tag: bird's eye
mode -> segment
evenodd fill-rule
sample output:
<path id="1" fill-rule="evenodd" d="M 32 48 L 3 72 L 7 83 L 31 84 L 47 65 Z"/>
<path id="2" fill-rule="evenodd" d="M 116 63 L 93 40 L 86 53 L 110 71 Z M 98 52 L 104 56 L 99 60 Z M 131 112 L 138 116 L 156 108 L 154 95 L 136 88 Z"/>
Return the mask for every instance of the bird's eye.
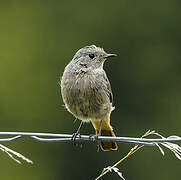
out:
<path id="1" fill-rule="evenodd" d="M 94 54 L 89 54 L 89 56 L 92 60 L 95 56 Z"/>

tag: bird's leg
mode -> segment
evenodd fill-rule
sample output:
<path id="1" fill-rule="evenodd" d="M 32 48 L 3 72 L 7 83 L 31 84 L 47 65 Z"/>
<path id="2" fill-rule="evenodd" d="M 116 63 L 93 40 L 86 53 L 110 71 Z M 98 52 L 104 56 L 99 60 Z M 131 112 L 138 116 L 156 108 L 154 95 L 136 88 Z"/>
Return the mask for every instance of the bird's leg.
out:
<path id="1" fill-rule="evenodd" d="M 99 131 L 97 135 L 97 140 L 99 135 L 100 136 L 101 136 L 102 126 L 102 120 L 101 118 L 100 124 Z M 100 148 L 100 142 L 98 142 L 97 145 L 97 152 L 99 152 Z"/>
<path id="2" fill-rule="evenodd" d="M 102 118 L 100 122 L 99 133 L 96 135 L 101 136 L 102 124 Z"/>
<path id="3" fill-rule="evenodd" d="M 75 146 L 75 143 L 76 137 L 80 136 L 80 130 L 83 125 L 83 121 L 81 121 L 81 122 L 76 132 L 77 133 L 73 133 L 72 138 L 73 143 Z"/>

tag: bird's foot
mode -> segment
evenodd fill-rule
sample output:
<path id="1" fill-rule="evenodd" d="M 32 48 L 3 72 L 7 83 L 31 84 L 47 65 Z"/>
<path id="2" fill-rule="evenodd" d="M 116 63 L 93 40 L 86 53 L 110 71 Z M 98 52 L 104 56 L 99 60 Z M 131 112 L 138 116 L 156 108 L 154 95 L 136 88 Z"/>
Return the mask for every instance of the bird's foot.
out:
<path id="1" fill-rule="evenodd" d="M 91 134 L 90 136 L 89 134 L 89 139 L 92 141 L 97 141 L 98 140 L 98 136 L 100 135 L 95 134 Z"/>
<path id="2" fill-rule="evenodd" d="M 82 143 L 78 142 L 76 142 L 76 138 L 81 138 L 81 137 L 80 133 L 76 132 L 77 133 L 73 133 L 71 140 L 73 141 L 73 145 L 76 146 L 78 146 L 82 148 Z"/>
<path id="3" fill-rule="evenodd" d="M 79 132 L 75 132 L 77 133 L 73 133 L 71 140 L 75 142 L 76 140 L 76 138 L 80 138 L 81 136 Z"/>
<path id="4" fill-rule="evenodd" d="M 99 134 L 95 134 L 93 135 L 89 135 L 89 139 L 94 142 L 97 141 L 99 136 L 101 136 Z M 99 152 L 100 148 L 100 142 L 98 141 L 97 144 L 97 152 Z"/>

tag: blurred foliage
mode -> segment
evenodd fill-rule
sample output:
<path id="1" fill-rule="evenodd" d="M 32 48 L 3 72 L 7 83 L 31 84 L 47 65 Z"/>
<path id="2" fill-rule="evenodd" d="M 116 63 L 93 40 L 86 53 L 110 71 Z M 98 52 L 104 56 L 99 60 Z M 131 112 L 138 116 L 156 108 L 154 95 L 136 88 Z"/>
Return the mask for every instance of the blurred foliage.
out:
<path id="1" fill-rule="evenodd" d="M 181 119 L 181 63 L 180 59 L 181 53 L 180 49 L 181 45 L 181 15 L 180 11 L 181 2 L 177 0 L 153 1 L 134 0 L 128 1 L 79 1 L 60 1 L 56 0 L 52 1 L 35 0 L 27 1 L 19 0 L 15 1 L 11 0 L 0 2 L 0 118 L 0 131 L 21 131 L 67 133 L 73 133 L 77 129 L 79 122 L 73 123 L 75 118 L 67 112 L 63 106 L 58 81 L 66 65 L 71 59 L 76 51 L 83 46 L 94 44 L 103 47 L 107 52 L 119 54 L 117 58 L 111 60 L 104 65 L 112 86 L 116 108 L 111 117 L 113 126 L 117 135 L 138 137 L 149 129 L 154 129 L 166 136 L 175 134 L 180 135 Z M 121 158 L 132 146 L 128 144 L 120 143 L 118 152 L 96 152 L 97 148 L 94 143 L 85 143 L 82 149 L 73 147 L 71 143 L 39 143 L 26 138 L 14 142 L 6 143 L 7 146 L 25 155 L 34 161 L 34 165 L 18 165 L 1 152 L 1 169 L 0 178 L 8 180 L 18 180 L 22 179 L 31 180 L 91 179 L 95 178 L 103 169 Z M 144 149 L 122 165 L 120 169 L 126 179 L 160 179 L 178 179 L 180 175 L 180 163 L 170 152 L 163 158 L 157 150 L 149 147 Z M 81 133 L 89 134 L 94 133 L 91 125 L 86 124 Z M 102 179 L 119 179 L 116 175 L 109 174 Z"/>

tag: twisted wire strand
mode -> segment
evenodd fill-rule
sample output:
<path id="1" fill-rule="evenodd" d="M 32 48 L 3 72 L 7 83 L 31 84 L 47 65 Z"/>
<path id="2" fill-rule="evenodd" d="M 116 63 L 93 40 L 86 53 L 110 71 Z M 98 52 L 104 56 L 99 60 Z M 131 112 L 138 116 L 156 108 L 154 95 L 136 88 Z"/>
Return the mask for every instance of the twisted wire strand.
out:
<path id="1" fill-rule="evenodd" d="M 102 136 L 98 136 L 82 135 L 78 135 L 75 137 L 75 141 L 113 141 L 129 143 L 136 144 L 144 145 L 149 146 L 155 146 L 155 143 L 162 142 L 170 142 L 181 141 L 181 137 L 177 136 L 171 136 L 167 138 L 158 138 L 154 139 L 148 138 L 150 139 L 144 138 L 125 137 L 116 137 Z M 13 141 L 20 138 L 25 137 L 29 137 L 37 141 L 46 142 L 67 142 L 72 141 L 72 138 L 73 136 L 69 134 L 64 134 L 48 133 L 44 133 L 26 132 L 0 132 L 0 137 L 7 136 L 11 136 L 13 137 L 4 138 L 0 138 L 0 142 L 6 142 Z"/>

